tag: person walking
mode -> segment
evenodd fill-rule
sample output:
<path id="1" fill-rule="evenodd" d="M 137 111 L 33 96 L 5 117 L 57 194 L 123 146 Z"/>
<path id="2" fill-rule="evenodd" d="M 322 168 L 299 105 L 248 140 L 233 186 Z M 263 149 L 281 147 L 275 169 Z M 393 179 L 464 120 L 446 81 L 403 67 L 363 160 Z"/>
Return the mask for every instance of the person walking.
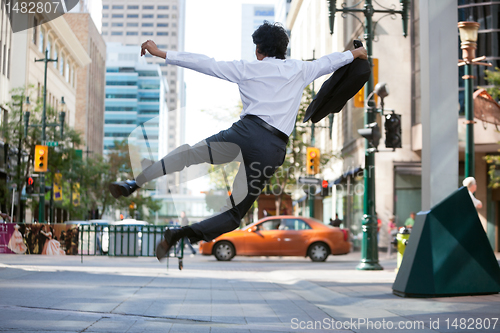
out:
<path id="1" fill-rule="evenodd" d="M 146 183 L 161 176 L 182 170 L 187 167 L 202 163 L 217 165 L 223 164 L 236 160 L 240 161 L 240 167 L 233 183 L 233 188 L 227 205 L 221 213 L 198 223 L 175 230 L 166 229 L 163 240 L 157 245 L 157 257 L 159 261 L 177 241 L 183 237 L 188 237 L 193 244 L 201 240 L 209 241 L 224 233 L 231 231 L 239 227 L 241 220 L 260 194 L 266 183 L 284 162 L 288 140 L 294 127 L 304 88 L 317 78 L 333 72 L 339 68 L 350 63 L 356 58 L 367 59 L 366 49 L 360 48 L 349 51 L 332 53 L 313 61 L 304 61 L 285 59 L 288 42 L 288 37 L 284 28 L 278 23 L 272 24 L 266 21 L 252 34 L 257 61 L 217 61 L 204 55 L 185 52 L 163 51 L 151 40 L 144 42 L 141 48 L 141 55 L 149 54 L 165 59 L 167 64 L 180 66 L 238 84 L 243 107 L 239 120 L 230 127 L 192 146 L 182 145 L 142 171 L 134 180 L 121 181 L 110 184 L 109 189 L 114 197 L 128 196 Z"/>

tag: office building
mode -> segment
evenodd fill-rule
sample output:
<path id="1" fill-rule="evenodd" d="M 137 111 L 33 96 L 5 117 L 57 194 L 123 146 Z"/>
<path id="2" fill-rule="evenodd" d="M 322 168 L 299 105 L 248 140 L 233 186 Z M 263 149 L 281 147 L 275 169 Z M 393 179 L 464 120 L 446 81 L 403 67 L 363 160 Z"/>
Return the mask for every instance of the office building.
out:
<path id="1" fill-rule="evenodd" d="M 265 21 L 274 22 L 275 18 L 275 12 L 274 5 L 258 4 L 242 4 L 242 16 L 241 59 L 244 60 L 251 61 L 256 60 L 255 55 L 255 46 L 251 37 L 254 31 Z"/>
<path id="2" fill-rule="evenodd" d="M 119 43 L 107 43 L 105 116 L 104 127 L 104 154 L 115 147 L 114 141 L 128 140 L 129 143 L 137 143 L 140 147 L 141 158 L 158 160 L 159 142 L 164 141 L 159 138 L 166 132 L 160 132 L 159 127 L 160 122 L 166 113 L 166 108 L 164 100 L 165 89 L 159 65 L 149 64 L 138 54 L 136 46 L 125 46 Z"/>
<path id="3" fill-rule="evenodd" d="M 87 13 L 68 13 L 63 16 L 87 53 L 91 59 L 91 63 L 88 66 L 76 69 L 76 114 L 75 129 L 82 133 L 84 146 L 83 148 L 85 155 L 90 154 L 97 154 L 102 155 L 103 151 L 104 107 L 106 46 L 104 41 L 92 19 L 91 14 Z"/>

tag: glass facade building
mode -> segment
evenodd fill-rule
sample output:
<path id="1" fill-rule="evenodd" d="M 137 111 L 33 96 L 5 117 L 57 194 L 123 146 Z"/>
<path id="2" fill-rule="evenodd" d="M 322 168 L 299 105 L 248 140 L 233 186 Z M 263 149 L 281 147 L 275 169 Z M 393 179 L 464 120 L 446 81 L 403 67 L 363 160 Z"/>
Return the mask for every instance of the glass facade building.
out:
<path id="1" fill-rule="evenodd" d="M 136 47 L 124 46 L 118 43 L 107 43 L 106 84 L 105 115 L 104 134 L 104 154 L 115 147 L 115 141 L 128 140 L 131 133 L 145 133 L 150 151 L 145 157 L 158 160 L 160 132 L 160 121 L 166 113 L 166 106 L 164 100 L 165 89 L 159 65 L 153 64 L 147 64 L 144 59 L 139 57 Z M 142 131 L 133 131 L 140 127 Z"/>

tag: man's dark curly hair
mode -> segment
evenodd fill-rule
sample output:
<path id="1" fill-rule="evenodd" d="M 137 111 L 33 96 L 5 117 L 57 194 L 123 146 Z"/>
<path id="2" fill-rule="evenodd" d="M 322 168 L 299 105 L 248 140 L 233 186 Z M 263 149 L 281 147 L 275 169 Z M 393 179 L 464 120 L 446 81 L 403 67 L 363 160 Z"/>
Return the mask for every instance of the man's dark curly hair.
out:
<path id="1" fill-rule="evenodd" d="M 272 24 L 268 21 L 264 21 L 264 22 L 252 35 L 253 41 L 256 45 L 259 53 L 269 57 L 275 57 L 278 59 L 285 59 L 287 47 L 289 41 L 288 36 L 285 30 L 281 24 L 277 23 Z"/>

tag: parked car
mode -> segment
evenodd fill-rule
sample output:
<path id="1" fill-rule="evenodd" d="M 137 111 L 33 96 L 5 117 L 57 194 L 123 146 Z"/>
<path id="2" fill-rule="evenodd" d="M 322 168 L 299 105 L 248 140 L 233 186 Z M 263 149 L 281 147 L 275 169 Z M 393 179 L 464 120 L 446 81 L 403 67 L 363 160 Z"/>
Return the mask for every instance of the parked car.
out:
<path id="1" fill-rule="evenodd" d="M 224 234 L 209 242 L 200 242 L 199 252 L 204 255 L 214 255 L 219 261 L 230 261 L 235 255 L 252 256 L 309 256 L 312 261 L 320 262 L 325 261 L 329 254 L 337 255 L 349 253 L 351 248 L 348 230 L 323 224 L 321 221 L 311 218 L 291 216 L 273 216 L 267 217 L 241 229 Z"/>

